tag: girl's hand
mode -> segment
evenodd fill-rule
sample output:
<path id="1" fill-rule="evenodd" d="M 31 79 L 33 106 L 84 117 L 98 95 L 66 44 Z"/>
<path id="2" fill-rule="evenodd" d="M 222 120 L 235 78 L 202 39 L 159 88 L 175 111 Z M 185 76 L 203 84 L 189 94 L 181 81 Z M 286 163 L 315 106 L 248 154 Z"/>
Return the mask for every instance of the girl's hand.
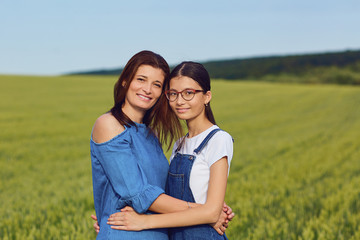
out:
<path id="1" fill-rule="evenodd" d="M 95 215 L 91 215 L 91 218 L 96 221 L 93 225 L 95 232 L 98 234 L 100 230 L 100 228 L 98 224 L 97 217 Z"/>
<path id="2" fill-rule="evenodd" d="M 112 225 L 111 228 L 114 229 L 120 230 L 137 231 L 143 230 L 146 226 L 146 215 L 136 213 L 131 207 L 127 206 L 125 208 L 121 209 L 121 212 L 118 212 L 111 215 L 108 219 L 108 220 L 107 224 Z"/>
<path id="3" fill-rule="evenodd" d="M 235 213 L 233 213 L 231 208 L 224 202 L 223 213 L 224 211 L 227 215 L 227 220 L 226 224 L 227 223 L 233 219 L 235 215 Z"/>

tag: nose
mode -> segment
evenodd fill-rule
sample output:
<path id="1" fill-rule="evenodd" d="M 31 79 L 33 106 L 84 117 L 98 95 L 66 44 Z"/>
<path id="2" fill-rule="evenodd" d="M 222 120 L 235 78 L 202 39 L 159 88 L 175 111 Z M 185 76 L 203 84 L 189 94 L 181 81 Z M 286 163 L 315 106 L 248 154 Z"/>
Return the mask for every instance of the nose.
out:
<path id="1" fill-rule="evenodd" d="M 176 100 L 176 104 L 178 105 L 182 105 L 186 102 L 185 101 L 180 93 L 178 93 L 178 96 Z"/>
<path id="2" fill-rule="evenodd" d="M 142 89 L 147 95 L 151 94 L 151 84 L 144 84 Z"/>

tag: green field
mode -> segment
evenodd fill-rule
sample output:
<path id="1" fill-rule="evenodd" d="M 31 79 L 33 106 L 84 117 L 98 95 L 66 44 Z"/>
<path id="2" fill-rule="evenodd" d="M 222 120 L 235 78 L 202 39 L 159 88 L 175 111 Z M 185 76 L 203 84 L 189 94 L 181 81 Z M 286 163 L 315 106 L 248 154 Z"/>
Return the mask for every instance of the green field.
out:
<path id="1" fill-rule="evenodd" d="M 213 81 L 213 97 L 212 106 L 219 126 L 228 131 L 235 139 L 235 152 L 231 167 L 226 200 L 237 214 L 226 233 L 230 239 L 360 239 L 360 88 L 334 85 L 297 85 L 254 82 L 224 81 Z M 92 195 L 91 165 L 89 154 L 89 137 L 94 120 L 112 106 L 112 89 L 117 77 L 46 77 L 0 76 L 0 239 L 95 239 L 90 214 L 94 213 Z"/>

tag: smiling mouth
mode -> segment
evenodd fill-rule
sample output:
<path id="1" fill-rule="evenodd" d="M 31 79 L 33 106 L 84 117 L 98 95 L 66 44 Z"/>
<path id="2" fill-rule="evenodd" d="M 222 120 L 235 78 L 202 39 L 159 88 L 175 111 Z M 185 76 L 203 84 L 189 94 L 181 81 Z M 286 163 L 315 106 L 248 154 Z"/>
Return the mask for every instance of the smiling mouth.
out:
<path id="1" fill-rule="evenodd" d="M 185 113 L 186 112 L 190 109 L 188 108 L 176 108 L 177 112 L 181 113 Z"/>
<path id="2" fill-rule="evenodd" d="M 152 100 L 152 98 L 144 96 L 145 95 L 137 94 L 138 97 L 143 100 L 148 101 Z"/>

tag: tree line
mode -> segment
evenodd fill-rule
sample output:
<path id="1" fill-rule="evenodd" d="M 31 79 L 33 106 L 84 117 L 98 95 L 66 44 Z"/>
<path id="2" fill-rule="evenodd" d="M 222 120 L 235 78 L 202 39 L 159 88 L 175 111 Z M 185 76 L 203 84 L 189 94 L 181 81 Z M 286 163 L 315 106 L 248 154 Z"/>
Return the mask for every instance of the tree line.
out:
<path id="1" fill-rule="evenodd" d="M 298 55 L 258 57 L 248 58 L 201 62 L 209 72 L 211 78 L 217 79 L 240 80 L 254 80 L 280 82 L 322 83 L 347 84 L 360 85 L 360 50 L 346 50 L 348 51 Z M 84 72 L 72 73 L 69 75 L 120 75 L 122 68 L 107 70 L 97 70 Z"/>

